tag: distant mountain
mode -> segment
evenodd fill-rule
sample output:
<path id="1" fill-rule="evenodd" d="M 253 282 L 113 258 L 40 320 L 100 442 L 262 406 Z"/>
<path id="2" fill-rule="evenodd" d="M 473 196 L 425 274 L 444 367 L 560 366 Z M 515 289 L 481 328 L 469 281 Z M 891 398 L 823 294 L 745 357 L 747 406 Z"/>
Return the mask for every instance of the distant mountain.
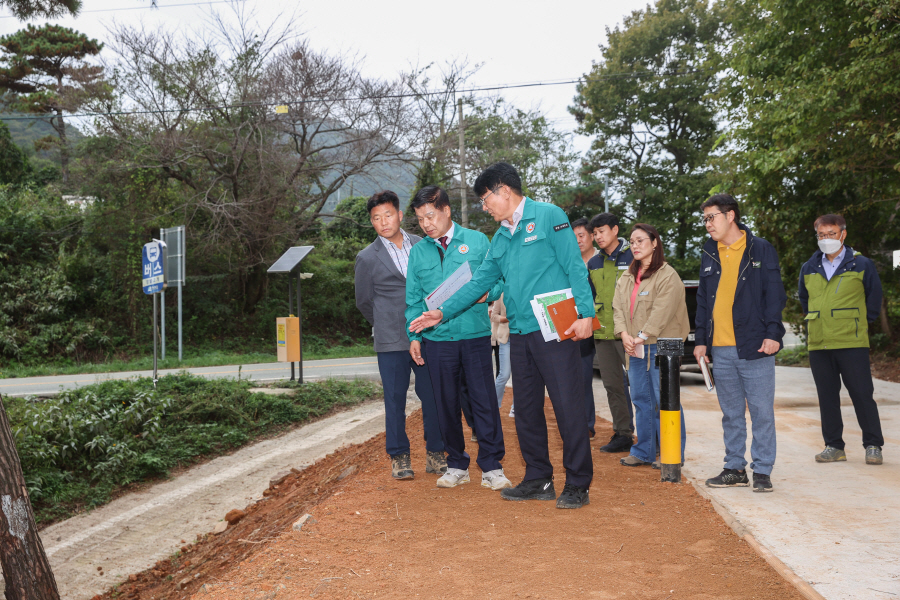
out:
<path id="1" fill-rule="evenodd" d="M 10 119 L 10 117 L 17 117 L 32 116 L 27 114 L 6 112 L 8 113 L 0 113 L 0 118 L 7 126 L 15 143 L 30 156 L 36 155 L 33 142 L 38 139 L 51 135 L 56 136 L 56 132 L 48 122 L 38 119 Z M 71 122 L 67 122 L 66 131 L 70 146 L 74 146 L 85 137 Z M 51 158 L 50 153 L 39 153 L 46 158 Z"/>

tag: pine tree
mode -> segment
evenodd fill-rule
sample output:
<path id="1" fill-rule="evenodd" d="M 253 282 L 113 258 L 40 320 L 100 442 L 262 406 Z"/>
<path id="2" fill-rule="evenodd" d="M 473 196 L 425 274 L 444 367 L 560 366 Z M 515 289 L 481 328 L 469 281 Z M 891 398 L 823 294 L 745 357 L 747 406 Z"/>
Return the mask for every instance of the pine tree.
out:
<path id="1" fill-rule="evenodd" d="M 42 139 L 45 148 L 48 143 L 59 144 L 63 182 L 68 180 L 69 149 L 67 145 L 66 128 L 63 113 L 77 110 L 89 97 L 104 93 L 105 85 L 101 79 L 102 67 L 92 66 L 84 61 L 84 57 L 98 55 L 104 45 L 74 30 L 56 25 L 47 24 L 41 27 L 31 25 L 13 34 L 0 38 L 0 49 L 4 53 L 0 60 L 0 88 L 6 88 L 17 95 L 10 108 L 24 112 L 48 116 L 48 121 L 57 134 L 58 140 Z"/>

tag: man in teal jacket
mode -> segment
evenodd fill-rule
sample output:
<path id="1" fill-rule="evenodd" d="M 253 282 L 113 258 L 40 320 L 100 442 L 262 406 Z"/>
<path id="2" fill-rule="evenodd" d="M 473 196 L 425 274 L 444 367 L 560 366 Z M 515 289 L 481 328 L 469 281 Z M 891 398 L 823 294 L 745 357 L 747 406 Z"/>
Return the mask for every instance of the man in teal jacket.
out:
<path id="1" fill-rule="evenodd" d="M 566 470 L 566 484 L 557 501 L 557 508 L 579 508 L 589 502 L 588 491 L 593 473 L 588 429 L 586 424 L 580 353 L 577 341 L 592 337 L 593 300 L 588 282 L 588 274 L 567 216 L 560 208 L 548 203 L 538 203 L 523 196 L 520 176 L 510 164 L 498 163 L 489 167 L 477 178 L 474 187 L 485 209 L 501 226 L 493 238 L 490 251 L 471 281 L 436 310 L 428 311 L 411 322 L 410 330 L 417 332 L 454 318 L 467 310 L 501 279 L 510 327 L 511 363 L 516 402 L 516 430 L 526 469 L 525 477 L 519 485 L 502 491 L 501 496 L 508 500 L 556 500 L 549 455 L 547 425 L 544 412 L 544 388 L 548 390 L 563 442 L 563 464 Z M 545 342 L 530 303 L 534 295 L 570 289 L 581 316 L 565 334 L 574 333 L 574 339 Z"/>
<path id="2" fill-rule="evenodd" d="M 409 332 L 410 352 L 415 364 L 427 366 L 433 384 L 439 422 L 447 453 L 448 470 L 437 481 L 437 487 L 453 487 L 470 481 L 468 469 L 470 458 L 466 451 L 461 421 L 460 388 L 461 378 L 465 379 L 475 431 L 478 435 L 479 449 L 476 461 L 482 472 L 482 486 L 497 490 L 511 487 L 511 482 L 505 477 L 501 463 L 505 450 L 493 375 L 489 315 L 483 296 L 480 301 L 454 318 L 420 332 Z M 414 210 L 421 228 L 428 237 L 410 252 L 406 291 L 406 312 L 407 324 L 427 310 L 426 297 L 467 262 L 472 274 L 480 267 L 491 245 L 484 233 L 464 228 L 452 221 L 448 195 L 441 187 L 427 186 L 417 192 L 410 206 Z M 496 300 L 501 295 L 498 283 L 487 296 L 488 301 Z"/>
<path id="3" fill-rule="evenodd" d="M 841 378 L 851 398 L 862 434 L 867 464 L 879 465 L 883 463 L 882 448 L 884 441 L 877 405 L 873 397 L 874 389 L 869 358 L 868 324 L 876 319 L 881 308 L 882 288 L 874 263 L 846 245 L 846 222 L 843 216 L 831 214 L 819 217 L 814 224 L 819 248 L 803 266 L 800 274 L 798 296 L 806 316 L 810 367 L 816 384 L 820 407 L 822 430 L 826 448 L 814 458 L 821 463 L 846 461 L 840 400 Z"/>

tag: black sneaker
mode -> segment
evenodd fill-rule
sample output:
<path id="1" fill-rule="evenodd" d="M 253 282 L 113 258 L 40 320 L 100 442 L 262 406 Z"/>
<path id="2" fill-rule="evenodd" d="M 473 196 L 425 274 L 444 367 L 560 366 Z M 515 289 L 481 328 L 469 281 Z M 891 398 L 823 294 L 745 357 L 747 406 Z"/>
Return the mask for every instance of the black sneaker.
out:
<path id="1" fill-rule="evenodd" d="M 557 501 L 557 509 L 575 509 L 580 508 L 590 503 L 588 489 L 565 483 L 564 488 Z"/>
<path id="2" fill-rule="evenodd" d="M 753 492 L 773 492 L 773 487 L 769 475 L 754 473 L 753 476 Z"/>
<path id="3" fill-rule="evenodd" d="M 523 481 L 515 487 L 503 489 L 500 494 L 503 499 L 513 501 L 536 500 L 555 500 L 556 496 L 552 478 Z"/>
<path id="4" fill-rule="evenodd" d="M 599 449 L 601 452 L 610 453 L 628 452 L 633 445 L 633 437 L 630 435 L 624 435 L 614 434 L 610 440 L 610 442 Z"/>
<path id="5" fill-rule="evenodd" d="M 749 486 L 749 480 L 746 471 L 741 471 L 725 468 L 719 476 L 706 480 L 706 486 L 715 488 L 736 487 L 745 487 Z"/>

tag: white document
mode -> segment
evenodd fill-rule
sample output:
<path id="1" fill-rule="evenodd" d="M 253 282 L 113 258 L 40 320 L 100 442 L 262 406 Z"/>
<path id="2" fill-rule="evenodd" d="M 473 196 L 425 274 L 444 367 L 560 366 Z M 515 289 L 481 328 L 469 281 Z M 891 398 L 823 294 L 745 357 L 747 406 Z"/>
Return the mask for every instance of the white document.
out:
<path id="1" fill-rule="evenodd" d="M 532 309 L 538 322 L 545 342 L 554 341 L 559 341 L 559 336 L 547 311 L 547 306 L 573 297 L 571 288 L 567 288 L 559 291 L 535 295 L 531 302 Z"/>
<path id="2" fill-rule="evenodd" d="M 472 273 L 468 261 L 466 261 L 425 299 L 428 310 L 433 310 L 437 309 L 441 306 L 461 288 L 472 279 Z"/>

